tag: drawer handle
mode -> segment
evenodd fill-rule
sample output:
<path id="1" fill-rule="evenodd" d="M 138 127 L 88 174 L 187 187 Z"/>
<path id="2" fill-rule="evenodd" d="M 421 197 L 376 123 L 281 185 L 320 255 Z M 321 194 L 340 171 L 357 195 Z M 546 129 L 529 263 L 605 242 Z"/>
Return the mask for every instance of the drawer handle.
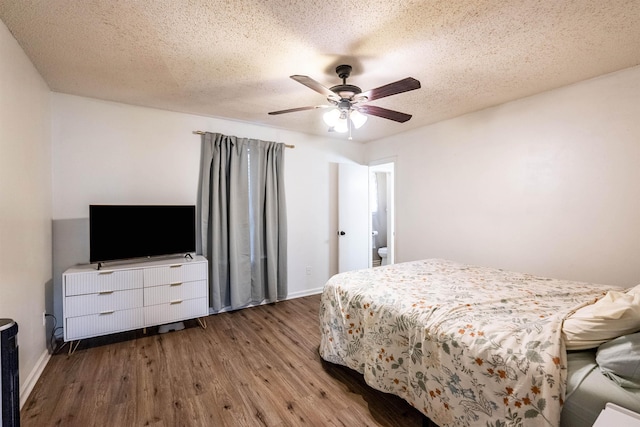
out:
<path id="1" fill-rule="evenodd" d="M 101 271 L 97 274 L 100 275 L 107 275 L 112 274 L 115 272 L 113 271 Z"/>
<path id="2" fill-rule="evenodd" d="M 170 301 L 170 303 L 171 305 L 178 304 L 182 303 L 183 300 L 174 300 Z"/>
<path id="3" fill-rule="evenodd" d="M 183 266 L 180 264 L 176 264 L 178 265 L 170 265 L 170 268 L 180 268 Z"/>
<path id="4" fill-rule="evenodd" d="M 105 315 L 112 314 L 116 311 L 114 310 L 110 310 L 106 311 L 101 311 L 99 314 L 101 315 Z"/>
<path id="5" fill-rule="evenodd" d="M 174 282 L 176 283 L 171 283 L 170 286 L 179 286 L 183 284 L 183 282 Z"/>
<path id="6" fill-rule="evenodd" d="M 111 290 L 107 290 L 103 291 L 101 291 L 100 290 L 99 295 L 106 295 L 111 294 L 115 291 Z"/>

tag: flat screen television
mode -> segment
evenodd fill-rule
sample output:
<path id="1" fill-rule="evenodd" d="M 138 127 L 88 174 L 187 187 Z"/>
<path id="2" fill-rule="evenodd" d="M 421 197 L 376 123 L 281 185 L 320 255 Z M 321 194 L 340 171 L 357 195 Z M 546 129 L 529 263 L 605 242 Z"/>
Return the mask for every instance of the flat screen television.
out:
<path id="1" fill-rule="evenodd" d="M 96 263 L 179 254 L 185 254 L 195 252 L 196 248 L 196 229 L 195 206 L 191 205 L 90 205 L 90 263 Z"/>

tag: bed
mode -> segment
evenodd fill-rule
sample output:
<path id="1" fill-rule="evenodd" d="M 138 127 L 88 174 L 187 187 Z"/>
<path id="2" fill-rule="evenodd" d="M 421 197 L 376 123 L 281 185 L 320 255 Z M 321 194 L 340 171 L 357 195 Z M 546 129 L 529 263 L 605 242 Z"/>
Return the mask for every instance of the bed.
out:
<path id="1" fill-rule="evenodd" d="M 326 361 L 348 367 L 362 373 L 368 386 L 400 396 L 440 427 L 459 426 L 559 426 L 592 425 L 583 423 L 592 416 L 583 414 L 585 405 L 599 413 L 594 401 L 612 401 L 603 392 L 599 370 L 594 368 L 596 346 L 583 351 L 567 351 L 567 338 L 563 326 L 566 318 L 576 315 L 610 294 L 623 293 L 623 288 L 544 278 L 531 275 L 431 259 L 342 273 L 331 278 L 323 289 L 320 311 L 321 336 L 320 355 Z M 640 411 L 640 395 L 616 385 L 607 391 L 622 389 L 625 401 L 638 404 L 632 410 Z M 593 387 L 587 392 L 598 396 L 585 398 L 581 388 Z M 619 335 L 631 332 L 628 325 Z"/>

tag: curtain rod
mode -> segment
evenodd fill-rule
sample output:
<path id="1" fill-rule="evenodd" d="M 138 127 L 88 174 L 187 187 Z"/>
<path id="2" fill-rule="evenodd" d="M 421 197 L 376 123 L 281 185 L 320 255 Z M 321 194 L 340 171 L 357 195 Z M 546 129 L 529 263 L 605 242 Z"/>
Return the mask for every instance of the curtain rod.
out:
<path id="1" fill-rule="evenodd" d="M 207 132 L 197 130 L 192 132 L 194 134 L 203 135 Z M 285 147 L 288 148 L 295 148 L 295 145 L 284 144 Z"/>

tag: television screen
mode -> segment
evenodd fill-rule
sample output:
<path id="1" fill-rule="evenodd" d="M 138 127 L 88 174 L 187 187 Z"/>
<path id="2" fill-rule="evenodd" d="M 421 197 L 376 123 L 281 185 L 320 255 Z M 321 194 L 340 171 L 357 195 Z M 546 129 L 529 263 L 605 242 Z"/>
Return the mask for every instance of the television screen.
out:
<path id="1" fill-rule="evenodd" d="M 90 205 L 90 263 L 103 262 L 136 258 L 188 253 L 195 252 L 196 247 L 195 206 L 191 205 Z"/>

